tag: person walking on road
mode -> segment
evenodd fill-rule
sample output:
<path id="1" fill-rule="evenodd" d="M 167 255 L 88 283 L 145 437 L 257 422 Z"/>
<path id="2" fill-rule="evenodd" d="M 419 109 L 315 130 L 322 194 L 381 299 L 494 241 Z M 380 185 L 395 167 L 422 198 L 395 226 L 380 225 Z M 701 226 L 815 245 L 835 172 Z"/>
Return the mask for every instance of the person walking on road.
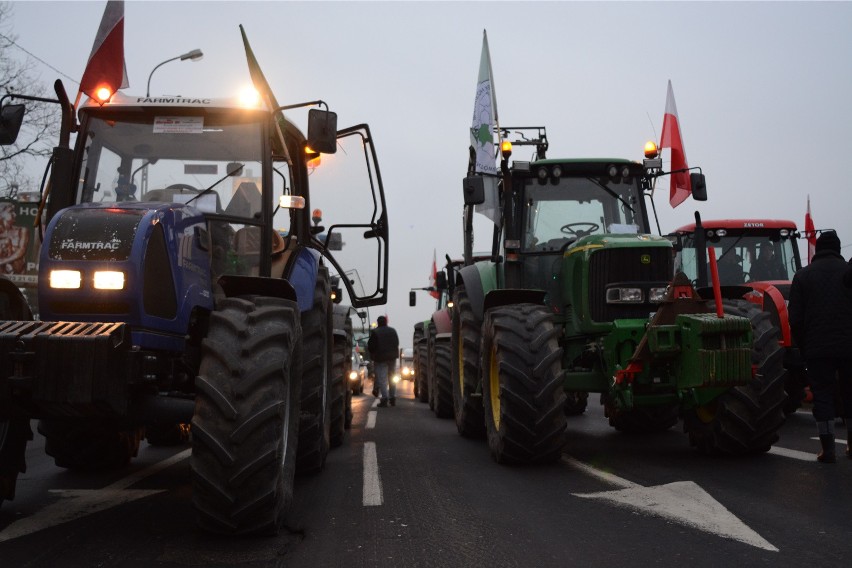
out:
<path id="1" fill-rule="evenodd" d="M 396 361 L 399 356 L 399 339 L 395 329 L 387 325 L 387 318 L 380 315 L 377 319 L 377 326 L 371 333 L 368 342 L 368 349 L 374 364 L 375 377 L 381 399 L 378 407 L 395 406 L 396 399 L 395 395 L 396 386 L 392 379 L 395 368 Z"/>
<path id="2" fill-rule="evenodd" d="M 835 419 L 835 397 L 839 387 L 847 430 L 846 455 L 851 458 L 852 418 L 852 323 L 852 287 L 847 285 L 849 266 L 840 254 L 841 244 L 835 231 L 823 231 L 817 239 L 815 253 L 810 264 L 796 272 L 791 285 L 789 303 L 789 319 L 793 337 L 801 350 L 807 367 L 813 399 L 813 412 L 822 449 L 816 458 L 823 463 L 836 462 L 834 425 Z"/>

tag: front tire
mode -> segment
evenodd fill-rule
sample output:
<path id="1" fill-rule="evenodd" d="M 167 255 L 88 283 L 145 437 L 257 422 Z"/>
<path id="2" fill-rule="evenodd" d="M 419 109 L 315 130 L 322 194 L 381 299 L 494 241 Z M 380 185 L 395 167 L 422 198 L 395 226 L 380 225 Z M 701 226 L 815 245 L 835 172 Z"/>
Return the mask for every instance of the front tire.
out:
<path id="1" fill-rule="evenodd" d="M 684 418 L 684 430 L 688 432 L 691 444 L 706 454 L 744 455 L 765 452 L 779 439 L 778 431 L 784 422 L 783 406 L 786 400 L 785 387 L 786 371 L 783 366 L 783 350 L 779 343 L 779 331 L 771 322 L 770 315 L 757 306 L 745 300 L 723 300 L 724 313 L 746 317 L 751 321 L 753 336 L 752 364 L 757 367 L 756 376 L 748 385 L 733 387 L 710 403 L 686 411 Z"/>
<path id="2" fill-rule="evenodd" d="M 552 463 L 560 458 L 565 441 L 567 422 L 564 412 L 565 400 L 561 369 L 562 350 L 557 341 L 559 330 L 554 326 L 553 317 L 544 307 L 533 304 L 520 304 L 495 308 L 488 311 L 484 320 L 481 353 L 483 396 L 488 443 L 493 458 L 499 463 Z"/>
<path id="3" fill-rule="evenodd" d="M 223 299 L 220 308 L 211 315 L 208 335 L 202 344 L 202 359 L 196 383 L 197 390 L 195 412 L 192 423 L 192 446 L 193 502 L 199 527 L 220 534 L 276 533 L 292 501 L 298 419 L 298 408 L 301 368 L 301 334 L 297 304 L 287 300 L 259 297 L 252 301 L 236 298 Z"/>
<path id="4" fill-rule="evenodd" d="M 303 350 L 302 360 L 304 367 L 302 377 L 299 435 L 296 470 L 298 474 L 311 474 L 320 471 L 323 467 L 330 447 L 331 425 L 331 377 L 333 316 L 327 267 L 319 267 L 314 293 L 312 310 L 302 314 Z"/>
<path id="5" fill-rule="evenodd" d="M 452 325 L 452 378 L 455 422 L 460 435 L 471 438 L 484 438 L 486 434 L 485 418 L 483 404 L 483 392 L 480 388 L 480 361 L 481 323 L 476 317 L 464 287 L 458 285 L 454 294 L 454 306 Z"/>
<path id="6" fill-rule="evenodd" d="M 26 448 L 28 441 L 34 439 L 29 419 L 25 418 L 12 418 L 7 421 L 0 422 L 0 502 L 14 499 L 18 473 L 26 473 Z"/>

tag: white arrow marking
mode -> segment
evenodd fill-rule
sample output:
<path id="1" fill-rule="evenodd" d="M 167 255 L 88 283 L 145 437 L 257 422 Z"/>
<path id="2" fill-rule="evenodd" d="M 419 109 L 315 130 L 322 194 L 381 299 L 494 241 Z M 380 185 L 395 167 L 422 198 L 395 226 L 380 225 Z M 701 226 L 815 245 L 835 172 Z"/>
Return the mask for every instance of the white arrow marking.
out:
<path id="1" fill-rule="evenodd" d="M 676 482 L 654 487 L 645 487 L 591 467 L 567 456 L 563 456 L 563 461 L 607 483 L 621 488 L 617 490 L 585 494 L 572 493 L 576 497 L 599 499 L 630 508 L 682 524 L 726 538 L 730 538 L 762 549 L 777 552 L 779 550 L 746 525 L 699 486 L 691 481 Z"/>
<path id="2" fill-rule="evenodd" d="M 81 517 L 98 512 L 164 491 L 166 490 L 131 490 L 127 488 L 143 479 L 156 473 L 190 456 L 192 449 L 188 449 L 169 458 L 124 478 L 106 487 L 96 490 L 50 490 L 50 492 L 60 495 L 61 499 L 49 505 L 34 515 L 11 523 L 0 534 L 0 542 L 6 541 L 33 533 L 54 526 L 75 520 Z"/>

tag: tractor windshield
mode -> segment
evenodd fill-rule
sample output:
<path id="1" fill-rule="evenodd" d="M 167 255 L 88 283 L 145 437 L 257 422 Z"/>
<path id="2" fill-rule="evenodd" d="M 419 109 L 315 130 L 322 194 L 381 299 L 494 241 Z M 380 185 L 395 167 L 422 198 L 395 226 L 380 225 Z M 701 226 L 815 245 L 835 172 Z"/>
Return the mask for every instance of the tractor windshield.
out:
<path id="1" fill-rule="evenodd" d="M 737 232 L 729 230 L 722 236 L 714 235 L 708 236 L 707 247 L 714 249 L 717 260 L 720 281 L 721 285 L 737 285 L 749 282 L 766 281 L 791 281 L 798 267 L 799 261 L 794 239 L 780 237 L 779 231 L 749 232 Z M 697 278 L 697 267 L 694 235 L 690 234 L 683 241 L 683 250 L 678 253 L 676 261 L 676 270 L 682 271 L 694 282 Z M 711 230 L 707 233 L 715 233 Z"/>
<path id="2" fill-rule="evenodd" d="M 564 177 L 541 184 L 537 179 L 529 180 L 526 189 L 526 199 L 523 249 L 528 252 L 556 251 L 582 237 L 594 234 L 619 233 L 640 233 L 642 224 L 637 205 L 638 188 L 633 180 L 618 182 L 588 177 Z"/>
<path id="3" fill-rule="evenodd" d="M 78 197 L 79 203 L 136 201 L 174 203 L 189 203 L 203 211 L 239 217 L 252 218 L 261 211 L 261 184 L 263 128 L 262 115 L 253 113 L 214 112 L 190 114 L 194 109 L 185 109 L 182 115 L 168 114 L 162 109 L 145 112 L 125 112 L 91 116 L 87 122 L 85 133 L 86 138 Z"/>

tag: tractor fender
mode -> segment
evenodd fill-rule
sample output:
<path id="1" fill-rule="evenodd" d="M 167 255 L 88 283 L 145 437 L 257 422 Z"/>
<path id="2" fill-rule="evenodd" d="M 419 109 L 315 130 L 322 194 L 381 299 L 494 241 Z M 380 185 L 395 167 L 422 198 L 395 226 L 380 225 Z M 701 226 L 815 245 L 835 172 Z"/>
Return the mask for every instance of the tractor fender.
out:
<path id="1" fill-rule="evenodd" d="M 734 286 L 721 286 L 721 294 L 724 299 L 743 299 L 760 306 L 762 310 L 769 313 L 772 322 L 779 330 L 780 342 L 783 347 L 791 347 L 792 341 L 789 323 L 789 315 L 785 299 L 781 291 L 774 285 L 763 282 L 756 282 L 749 284 Z M 704 299 L 713 300 L 713 291 L 711 287 L 705 287 L 698 290 L 699 295 Z"/>
<path id="2" fill-rule="evenodd" d="M 31 309 L 26 299 L 16 285 L 5 277 L 0 277 L 0 319 L 4 320 L 27 321 L 32 321 L 33 317 Z"/>
<path id="3" fill-rule="evenodd" d="M 320 253 L 316 250 L 305 247 L 300 249 L 290 263 L 288 280 L 295 290 L 297 303 L 301 312 L 305 312 L 311 310 L 313 306 L 313 297 L 317 279 L 320 259 Z"/>
<path id="4" fill-rule="evenodd" d="M 486 295 L 484 303 L 484 311 L 500 306 L 524 303 L 538 304 L 543 306 L 546 293 L 544 290 L 526 289 L 496 289 L 491 291 Z"/>
<path id="5" fill-rule="evenodd" d="M 441 334 L 452 333 L 452 323 L 450 314 L 448 309 L 443 309 L 433 313 L 431 320 L 435 327 L 436 332 L 439 336 Z"/>
<path id="6" fill-rule="evenodd" d="M 789 321 L 789 314 L 786 301 L 781 291 L 775 286 L 769 283 L 757 282 L 751 285 L 754 291 L 749 295 L 755 296 L 755 300 L 760 301 L 763 311 L 768 312 L 772 321 L 779 329 L 781 338 L 780 341 L 783 347 L 792 347 L 792 339 Z"/>
<path id="7" fill-rule="evenodd" d="M 484 302 L 486 294 L 497 287 L 496 268 L 494 264 L 489 261 L 483 261 L 467 266 L 459 270 L 458 278 L 464 287 L 477 321 L 482 321 L 484 314 Z"/>

